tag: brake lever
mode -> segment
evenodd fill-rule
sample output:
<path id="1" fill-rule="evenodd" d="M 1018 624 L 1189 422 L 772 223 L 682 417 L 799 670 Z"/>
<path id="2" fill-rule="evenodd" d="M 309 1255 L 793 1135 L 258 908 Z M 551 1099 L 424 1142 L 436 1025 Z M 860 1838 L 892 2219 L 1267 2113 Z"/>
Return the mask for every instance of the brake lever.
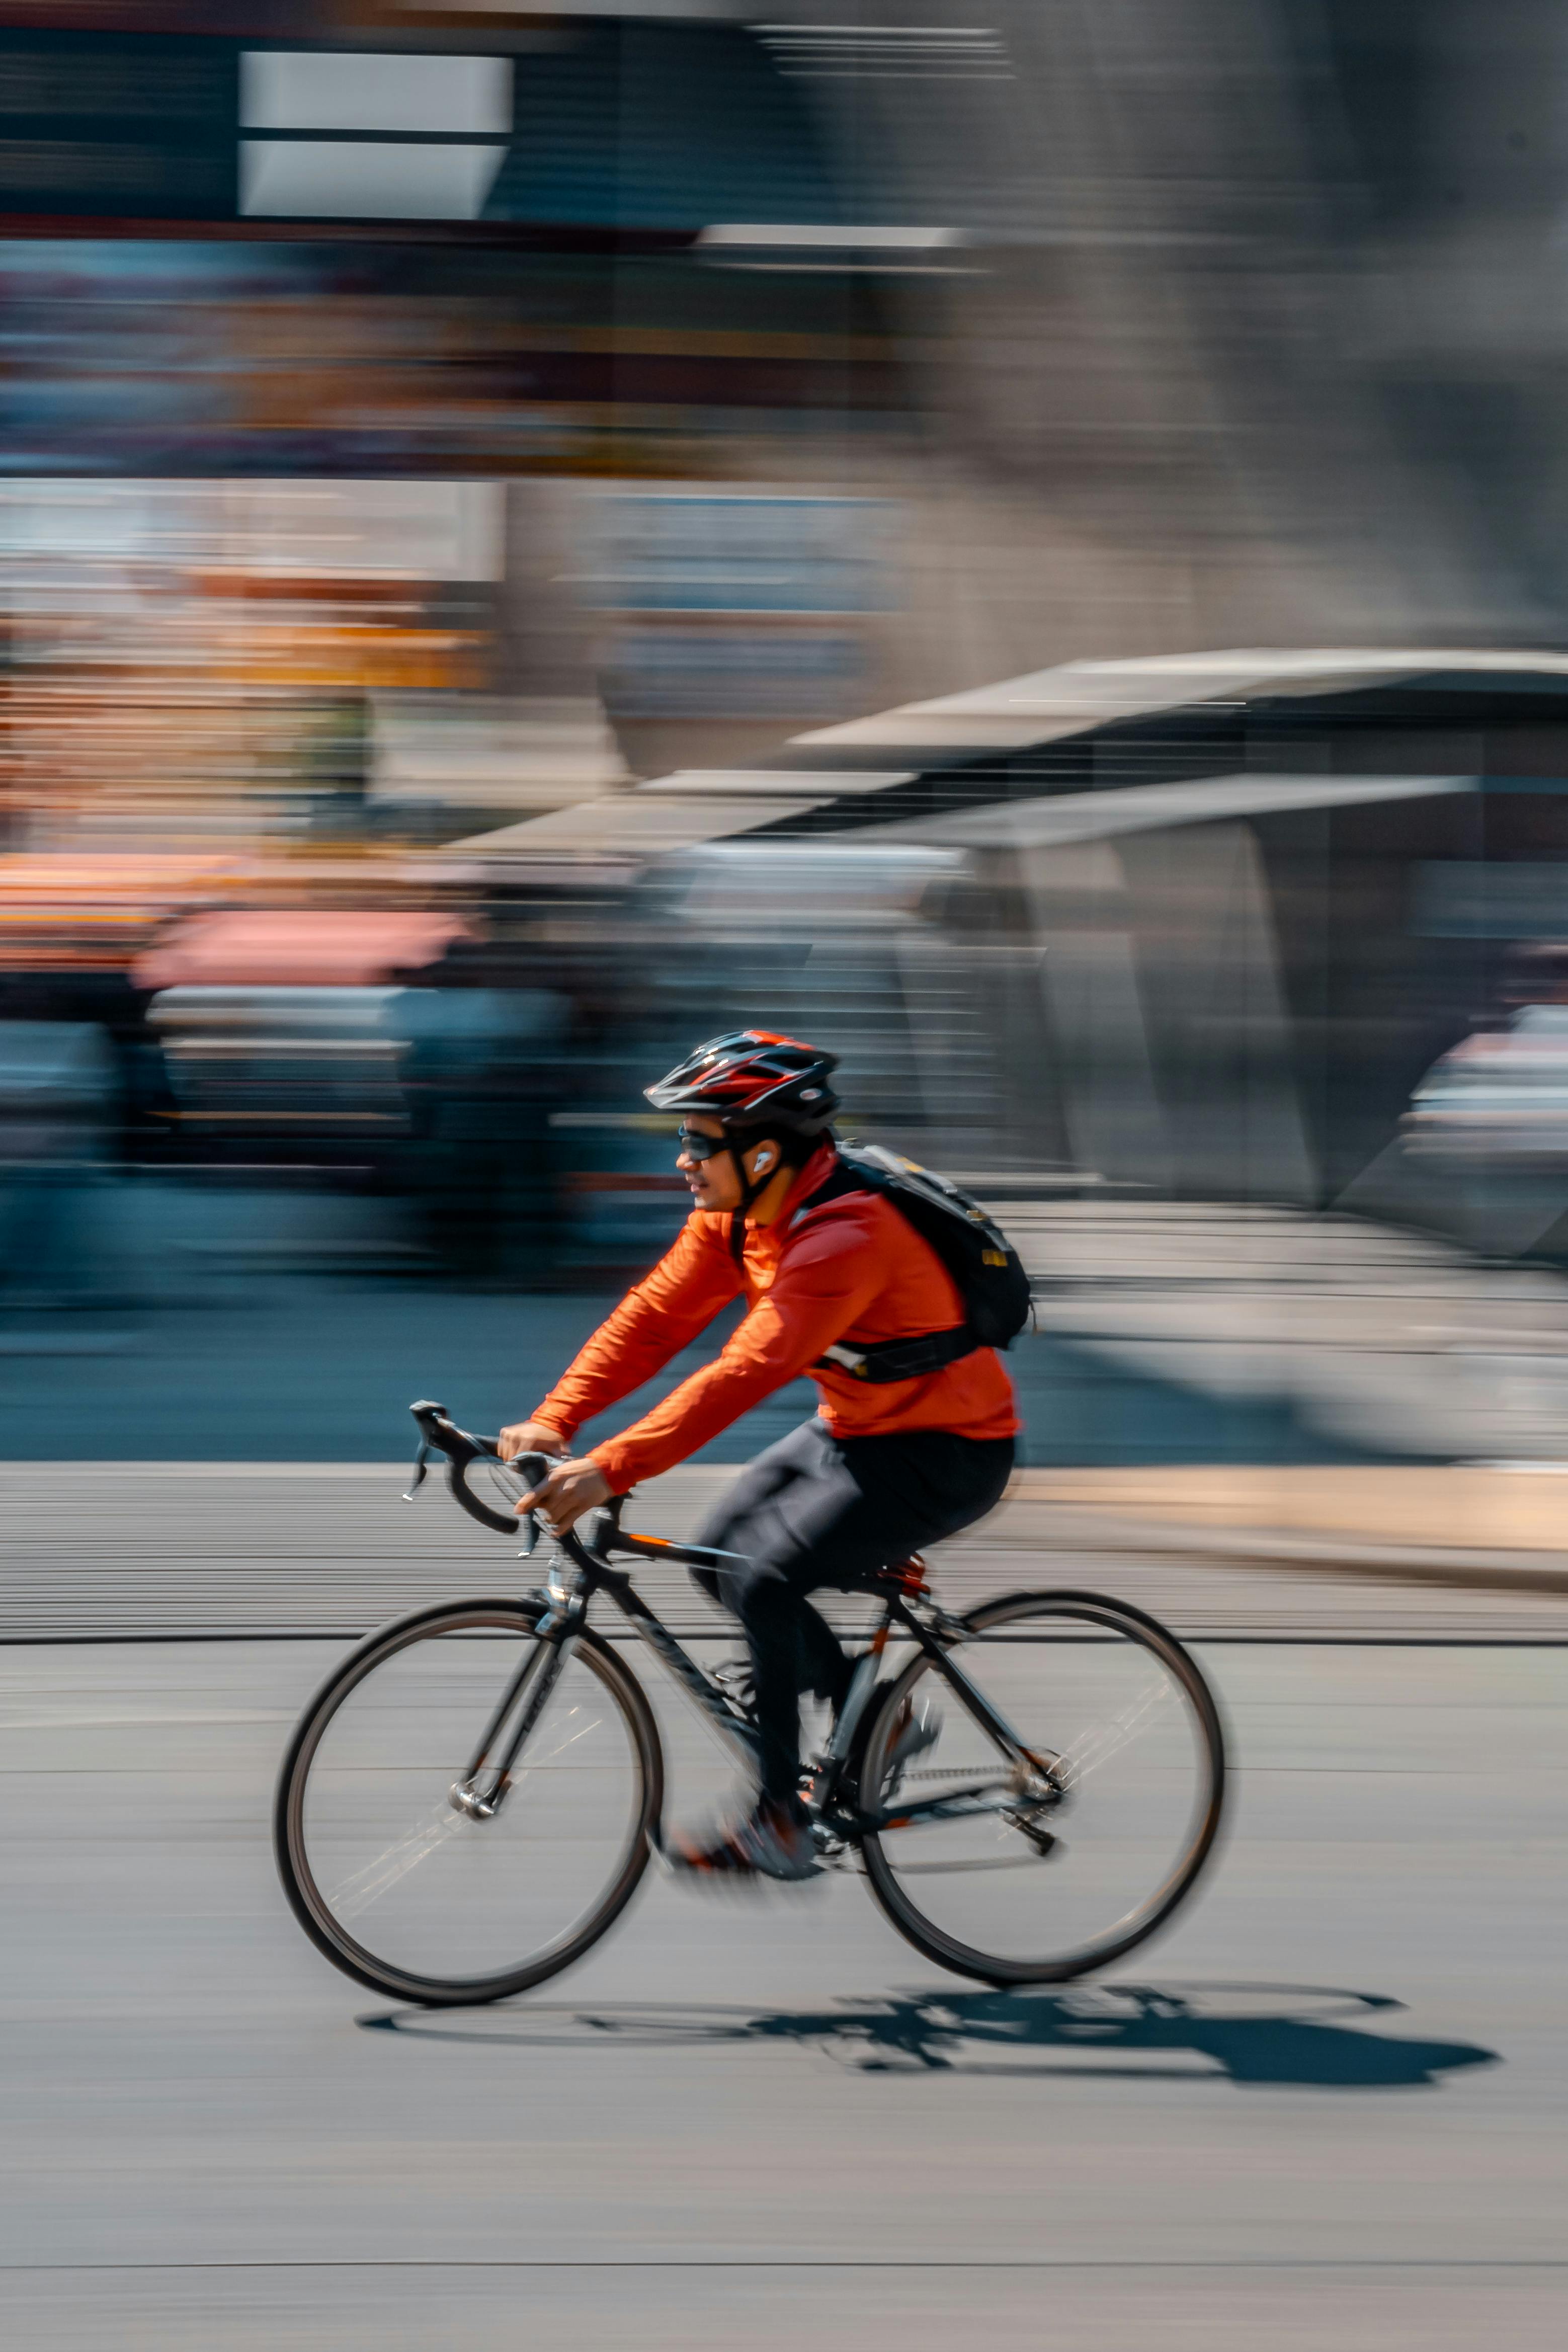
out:
<path id="1" fill-rule="evenodd" d="M 535 1465 L 542 1465 L 548 1475 L 549 1457 L 535 1453 L 514 1457 L 509 1466 L 518 1475 L 538 1481 L 538 1473 Z M 537 1513 L 529 1513 L 523 1517 L 521 1524 L 526 1533 L 522 1549 L 517 1557 L 525 1559 L 530 1556 L 537 1547 L 541 1531 Z M 526 1470 L 522 1466 L 525 1463 L 528 1465 Z"/>
<path id="2" fill-rule="evenodd" d="M 428 1461 L 431 1449 L 427 1444 L 422 1442 L 416 1453 L 413 1475 L 410 1486 L 404 1493 L 402 1498 L 409 1504 L 413 1502 L 428 1474 Z"/>

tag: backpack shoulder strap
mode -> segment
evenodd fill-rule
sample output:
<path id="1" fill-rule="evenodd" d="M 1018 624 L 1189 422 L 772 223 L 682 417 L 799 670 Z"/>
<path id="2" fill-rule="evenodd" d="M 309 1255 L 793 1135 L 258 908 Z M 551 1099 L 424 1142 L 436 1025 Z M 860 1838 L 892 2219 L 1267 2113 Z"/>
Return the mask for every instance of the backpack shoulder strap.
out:
<path id="1" fill-rule="evenodd" d="M 829 1348 L 811 1370 L 836 1369 L 860 1381 L 878 1385 L 925 1377 L 971 1353 L 980 1344 L 966 1324 L 948 1330 L 853 1347 L 841 1341 Z M 893 1187 L 879 1181 L 880 1170 L 841 1155 L 830 1174 L 795 1213 L 795 1219 L 841 1196 L 857 1192 L 897 1200 Z"/>
<path id="2" fill-rule="evenodd" d="M 789 1221 L 791 1229 L 805 1215 L 838 1198 L 855 1192 L 872 1192 L 877 1190 L 874 1180 L 841 1155 L 827 1177 L 794 1211 Z"/>

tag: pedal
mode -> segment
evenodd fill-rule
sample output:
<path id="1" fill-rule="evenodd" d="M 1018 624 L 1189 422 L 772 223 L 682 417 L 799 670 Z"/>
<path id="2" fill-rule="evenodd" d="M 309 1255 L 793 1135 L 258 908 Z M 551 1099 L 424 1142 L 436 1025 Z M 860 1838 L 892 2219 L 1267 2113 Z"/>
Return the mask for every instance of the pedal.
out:
<path id="1" fill-rule="evenodd" d="M 1016 1815 L 1005 1814 L 1004 1818 L 1029 1841 L 1041 1858 L 1048 1858 L 1056 1853 L 1064 1854 L 1067 1851 L 1064 1842 L 1054 1832 Z"/>

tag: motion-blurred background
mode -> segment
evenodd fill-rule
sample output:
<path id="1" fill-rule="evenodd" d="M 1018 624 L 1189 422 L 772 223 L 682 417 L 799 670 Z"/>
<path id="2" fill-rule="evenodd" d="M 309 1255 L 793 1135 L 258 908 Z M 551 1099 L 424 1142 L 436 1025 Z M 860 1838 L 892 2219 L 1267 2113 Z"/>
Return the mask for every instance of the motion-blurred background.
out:
<path id="1" fill-rule="evenodd" d="M 1568 1372 L 1568 12 L 1558 0 L 0 0 L 0 2340 L 36 2352 L 572 2352 L 1037 2351 L 1046 2335 L 1085 2352 L 1555 2352 L 1564 2340 Z M 1030 1265 L 1038 1322 L 1014 1347 L 1025 1465 L 999 1510 L 936 1556 L 945 1605 L 1058 1585 L 1115 1593 L 1197 1647 L 1236 1767 L 1225 1851 L 1173 1936 L 1093 1985 L 966 1988 L 894 1939 L 847 1872 L 770 1906 L 706 1906 L 655 1873 L 623 1936 L 527 2001 L 478 2012 L 390 2011 L 301 1937 L 274 1879 L 269 1796 L 290 1724 L 350 1640 L 397 1613 L 537 1577 L 430 1485 L 403 1508 L 415 1397 L 480 1433 L 526 1414 L 687 1205 L 643 1088 L 701 1039 L 745 1023 L 795 1032 L 840 1053 L 847 1134 L 903 1147 L 990 1203 Z M 639 1496 L 634 1525 L 691 1535 L 738 1462 L 812 1409 L 802 1381 Z M 573 1871 L 591 1716 L 540 1752 L 523 1851 L 551 1888 Z M 730 1804 L 729 1769 L 652 1675 L 682 1829 Z M 649 1600 L 712 1661 L 735 1634 L 681 1572 L 646 1562 Z M 416 1826 L 371 1896 L 436 1848 Z"/>
<path id="2" fill-rule="evenodd" d="M 1014 1353 L 1035 1465 L 1568 1460 L 1568 25 L 1544 0 L 900 0 L 665 7 L 60 2 L 0 8 L 0 1389 L 12 1454 L 384 1460 L 422 1390 L 479 1426 L 525 1412 L 621 1283 L 657 1255 L 683 1211 L 666 1124 L 639 1115 L 640 1089 L 700 1037 L 749 1021 L 801 1033 L 843 1055 L 850 1131 L 911 1149 L 999 1206 L 1038 1276 L 1040 1327 Z M 731 1459 L 806 1405 L 789 1395 L 716 1449 Z"/>

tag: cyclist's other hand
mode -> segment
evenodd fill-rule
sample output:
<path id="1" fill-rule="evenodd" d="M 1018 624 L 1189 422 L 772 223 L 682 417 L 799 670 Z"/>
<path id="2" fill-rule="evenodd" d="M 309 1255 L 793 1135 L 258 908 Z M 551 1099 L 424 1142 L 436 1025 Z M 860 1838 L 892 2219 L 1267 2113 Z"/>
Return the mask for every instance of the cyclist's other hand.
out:
<path id="1" fill-rule="evenodd" d="M 522 1497 L 516 1507 L 518 1517 L 537 1511 L 557 1536 L 566 1533 L 585 1513 L 611 1500 L 612 1489 L 599 1465 L 589 1457 L 560 1463 L 538 1487 Z"/>
<path id="2" fill-rule="evenodd" d="M 539 1453 L 558 1456 L 567 1449 L 559 1433 L 537 1422 L 526 1422 L 503 1428 L 497 1442 L 500 1459 L 507 1462 L 524 1453 Z"/>

